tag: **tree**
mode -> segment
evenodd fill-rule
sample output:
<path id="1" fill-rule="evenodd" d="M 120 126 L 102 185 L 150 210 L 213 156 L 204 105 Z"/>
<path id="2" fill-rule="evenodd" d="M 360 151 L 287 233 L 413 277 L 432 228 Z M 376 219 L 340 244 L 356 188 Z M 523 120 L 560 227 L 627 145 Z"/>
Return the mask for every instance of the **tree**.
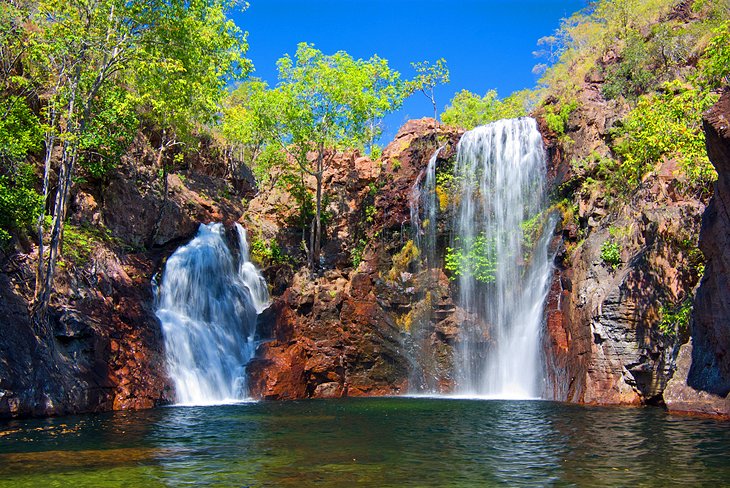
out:
<path id="1" fill-rule="evenodd" d="M 427 61 L 411 63 L 417 74 L 414 80 L 408 82 L 408 86 L 411 91 L 419 91 L 431 101 L 434 113 L 434 118 L 437 118 L 437 106 L 435 96 L 435 88 L 437 85 L 449 83 L 449 72 L 445 59 L 442 58 L 431 64 Z"/>
<path id="2" fill-rule="evenodd" d="M 173 147 L 190 142 L 196 127 L 214 122 L 227 92 L 226 85 L 247 75 L 252 65 L 243 56 L 247 49 L 245 35 L 226 15 L 227 11 L 237 5 L 237 0 L 210 0 L 195 2 L 159 0 L 158 8 L 166 13 L 156 18 L 155 28 L 147 30 L 142 40 L 140 52 L 134 62 L 135 84 L 145 119 L 161 134 L 157 154 L 157 166 L 162 169 L 162 187 L 163 201 L 148 241 L 148 246 L 153 245 L 167 206 L 169 166 L 166 162 L 166 153 Z"/>
<path id="3" fill-rule="evenodd" d="M 48 71 L 51 85 L 47 98 L 49 116 L 46 140 L 46 155 L 44 168 L 43 195 L 44 200 L 48 198 L 51 159 L 57 142 L 61 147 L 57 187 L 53 207 L 53 218 L 47 260 L 44 253 L 43 211 L 38 219 L 39 249 L 35 296 L 32 313 L 34 322 L 38 328 L 45 328 L 47 310 L 51 292 L 57 258 L 60 250 L 66 209 L 74 172 L 80 154 L 79 144 L 93 115 L 93 108 L 101 89 L 125 66 L 134 51 L 137 26 L 132 20 L 140 6 L 118 0 L 45 0 L 40 2 L 33 20 L 38 27 L 30 32 L 30 42 L 33 47 L 36 63 L 43 62 L 39 69 Z"/>
<path id="4" fill-rule="evenodd" d="M 117 128 L 125 132 L 131 123 L 129 105 L 134 102 L 146 103 L 158 109 L 148 111 L 153 114 L 172 113 L 175 121 L 183 120 L 177 107 L 182 106 L 192 118 L 201 112 L 188 109 L 203 106 L 211 113 L 216 108 L 216 89 L 223 96 L 228 68 L 238 60 L 245 48 L 235 27 L 224 15 L 234 3 L 228 0 L 204 0 L 193 2 L 182 0 L 40 0 L 28 22 L 27 35 L 29 68 L 36 72 L 44 85 L 42 96 L 46 107 L 45 159 L 43 185 L 43 201 L 49 197 L 51 168 L 55 154 L 59 152 L 58 177 L 52 211 L 53 218 L 47 256 L 44 249 L 44 211 L 38 217 L 39 253 L 32 318 L 40 333 L 47 327 L 47 313 L 57 261 L 61 248 L 67 202 L 77 165 L 88 163 L 91 171 L 103 172 L 108 155 L 119 152 Z M 131 100 L 129 92 L 134 92 L 138 98 Z M 129 86 L 129 80 L 137 81 L 137 86 Z M 113 132 L 98 132 L 102 127 Z"/>
<path id="5" fill-rule="evenodd" d="M 231 162 L 231 174 L 236 178 L 240 173 L 244 165 L 251 168 L 258 184 L 266 184 L 270 179 L 272 169 L 283 164 L 284 160 L 281 148 L 277 145 L 269 143 L 269 128 L 261 125 L 263 120 L 276 120 L 277 116 L 271 112 L 266 117 L 259 115 L 262 110 L 270 111 L 275 110 L 275 104 L 270 104 L 264 100 L 269 86 L 264 82 L 256 78 L 251 78 L 238 86 L 227 98 L 224 103 L 222 121 L 220 129 L 227 146 L 228 157 Z"/>
<path id="6" fill-rule="evenodd" d="M 315 179 L 315 211 L 310 227 L 310 237 L 307 251 L 310 268 L 315 271 L 319 265 L 322 237 L 323 177 L 331 150 L 343 147 L 361 147 L 371 139 L 375 129 L 370 122 L 399 107 L 407 94 L 407 87 L 400 79 L 400 74 L 390 69 L 386 60 L 374 56 L 368 60 L 354 59 L 343 50 L 331 55 L 325 55 L 310 44 L 300 43 L 293 60 L 288 54 L 278 61 L 280 83 L 276 89 L 260 93 L 254 104 L 259 126 L 268 132 L 271 138 L 296 166 L 302 175 L 309 175 Z"/>

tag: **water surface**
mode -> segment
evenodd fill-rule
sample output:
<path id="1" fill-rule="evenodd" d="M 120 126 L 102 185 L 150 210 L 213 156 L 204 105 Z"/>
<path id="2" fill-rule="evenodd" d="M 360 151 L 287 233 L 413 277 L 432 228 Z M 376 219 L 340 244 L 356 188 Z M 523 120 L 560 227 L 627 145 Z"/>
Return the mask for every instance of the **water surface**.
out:
<path id="1" fill-rule="evenodd" d="M 586 486 L 726 486 L 730 481 L 730 424 L 707 419 L 670 416 L 660 409 L 593 408 L 539 401 L 497 401 L 420 398 L 383 398 L 242 404 L 211 407 L 173 407 L 141 412 L 116 413 L 0 423 L 0 486 L 145 487 L 211 486 L 254 487 L 336 487 L 359 486 L 393 487 Z"/>

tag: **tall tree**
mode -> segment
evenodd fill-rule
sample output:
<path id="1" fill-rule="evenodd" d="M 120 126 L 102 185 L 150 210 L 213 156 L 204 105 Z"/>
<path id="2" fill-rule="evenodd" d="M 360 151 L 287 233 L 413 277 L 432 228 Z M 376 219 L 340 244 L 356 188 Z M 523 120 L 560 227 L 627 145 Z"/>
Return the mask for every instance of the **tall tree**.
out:
<path id="1" fill-rule="evenodd" d="M 434 113 L 435 120 L 438 114 L 435 93 L 436 86 L 443 84 L 450 83 L 449 72 L 445 59 L 441 58 L 432 64 L 426 61 L 411 64 L 417 74 L 414 80 L 408 82 L 409 89 L 413 91 L 419 91 L 431 101 Z"/>
<path id="2" fill-rule="evenodd" d="M 196 128 L 215 121 L 225 96 L 227 84 L 248 74 L 252 64 L 243 56 L 247 49 L 246 36 L 225 14 L 240 3 L 236 0 L 216 0 L 180 1 L 158 0 L 156 8 L 166 12 L 156 20 L 156 26 L 145 33 L 134 66 L 137 93 L 143 106 L 144 116 L 161 135 L 157 155 L 157 164 L 162 170 L 162 187 L 163 201 L 147 245 L 153 244 L 166 209 L 168 190 L 168 166 L 166 156 L 170 148 L 190 141 Z"/>
<path id="3" fill-rule="evenodd" d="M 158 102 L 166 97 L 174 99 L 167 107 L 175 105 L 213 107 L 218 99 L 209 94 L 213 91 L 223 92 L 226 69 L 240 57 L 245 49 L 237 30 L 224 16 L 233 3 L 229 0 L 40 0 L 29 23 L 28 40 L 32 53 L 32 67 L 48 76 L 43 96 L 47 107 L 46 154 L 44 169 L 43 198 L 49 198 L 52 158 L 59 148 L 58 178 L 52 210 L 53 217 L 47 256 L 44 249 L 44 215 L 38 219 L 39 253 L 32 318 L 39 332 L 43 332 L 47 326 L 47 315 L 57 260 L 61 249 L 65 213 L 75 170 L 91 140 L 89 129 L 94 127 L 95 117 L 112 112 L 119 114 L 127 95 L 119 95 L 129 87 L 122 81 L 135 78 L 133 68 L 142 72 L 149 61 L 160 52 L 156 50 L 166 48 L 173 53 L 158 60 L 163 69 L 169 68 L 165 74 L 186 72 L 185 79 L 193 88 L 184 93 L 188 96 L 175 98 L 176 79 L 169 79 L 170 90 L 155 91 Z M 149 83 L 143 87 L 155 86 L 148 78 L 140 77 Z M 107 100 L 106 96 L 114 97 L 117 101 Z M 164 83 L 158 79 L 157 86 Z"/>
<path id="4" fill-rule="evenodd" d="M 302 174 L 310 175 L 315 181 L 314 215 L 310 225 L 310 237 L 307 251 L 310 268 L 315 271 L 319 266 L 322 237 L 323 176 L 328 163 L 328 150 L 345 147 L 363 147 L 378 129 L 370 122 L 400 107 L 408 91 L 398 72 L 390 69 L 386 60 L 374 56 L 367 60 L 355 59 L 342 50 L 331 55 L 325 55 L 310 44 L 300 43 L 293 59 L 288 54 L 278 61 L 280 83 L 277 88 L 262 94 L 263 107 L 255 112 L 262 118 L 261 127 L 266 127 L 272 138 L 294 163 Z"/>

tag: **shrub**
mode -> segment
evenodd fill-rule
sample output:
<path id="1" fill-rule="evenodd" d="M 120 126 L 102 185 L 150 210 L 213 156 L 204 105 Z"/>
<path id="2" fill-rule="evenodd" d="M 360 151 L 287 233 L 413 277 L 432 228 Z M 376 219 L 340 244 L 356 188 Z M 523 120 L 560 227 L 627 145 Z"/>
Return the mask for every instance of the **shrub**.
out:
<path id="1" fill-rule="evenodd" d="M 730 83 L 730 22 L 727 21 L 713 31 L 714 36 L 710 41 L 698 65 L 700 81 L 705 87 L 714 88 Z"/>
<path id="2" fill-rule="evenodd" d="M 35 178 L 32 167 L 27 164 L 21 164 L 10 168 L 9 174 L 0 175 L 0 245 L 7 243 L 10 238 L 10 232 L 25 229 L 31 225 L 41 210 L 42 202 L 42 196 L 37 193 L 33 187 Z"/>
<path id="3" fill-rule="evenodd" d="M 462 90 L 456 94 L 441 116 L 442 122 L 447 125 L 469 129 L 501 119 L 520 117 L 527 114 L 526 106 L 527 100 L 531 93 L 526 90 L 515 92 L 503 100 L 499 99 L 496 90 L 490 90 L 482 97 L 467 90 Z"/>
<path id="4" fill-rule="evenodd" d="M 459 247 L 455 248 L 447 247 L 445 258 L 445 269 L 451 272 L 450 279 L 454 279 L 459 276 L 464 276 L 473 277 L 477 282 L 484 283 L 494 283 L 496 279 L 497 260 L 496 251 L 496 244 L 494 238 L 487 238 L 484 233 L 481 233 L 470 241 L 461 242 L 457 240 Z"/>
<path id="5" fill-rule="evenodd" d="M 621 96 L 632 99 L 647 91 L 651 85 L 654 75 L 645 66 L 649 57 L 645 42 L 637 32 L 632 31 L 626 40 L 626 47 L 622 50 L 620 61 L 608 67 L 606 71 L 605 83 L 602 88 L 602 93 L 606 99 L 613 99 Z"/>
<path id="6" fill-rule="evenodd" d="M 359 239 L 356 245 L 351 252 L 351 259 L 353 268 L 357 268 L 362 261 L 363 254 L 367 243 L 366 239 Z"/>
<path id="7" fill-rule="evenodd" d="M 702 113 L 718 99 L 716 95 L 683 86 L 677 81 L 665 84 L 663 93 L 641 97 L 636 106 L 624 119 L 621 126 L 614 130 L 612 134 L 615 138 L 613 149 L 622 159 L 617 176 L 631 186 L 636 186 L 651 168 L 664 157 L 677 159 L 686 178 L 688 188 L 699 190 L 709 187 L 710 183 L 716 179 L 716 174 L 706 154 L 704 133 L 701 127 Z"/>
<path id="8" fill-rule="evenodd" d="M 250 249 L 251 258 L 260 265 L 263 266 L 285 263 L 285 258 L 276 240 L 270 240 L 269 242 L 257 237 L 251 242 Z"/>
<path id="9" fill-rule="evenodd" d="M 678 305 L 662 305 L 659 312 L 660 316 L 660 320 L 658 326 L 659 331 L 663 334 L 669 336 L 675 336 L 677 333 L 684 334 L 688 331 L 689 323 L 693 306 L 693 302 L 691 298 L 687 298 Z"/>
<path id="10" fill-rule="evenodd" d="M 607 240 L 602 244 L 601 248 L 601 252 L 600 256 L 604 263 L 605 263 L 615 270 L 622 263 L 620 249 L 619 244 L 611 240 Z"/>
<path id="11" fill-rule="evenodd" d="M 562 103 L 557 107 L 554 105 L 546 105 L 544 117 L 547 125 L 550 130 L 559 136 L 565 135 L 568 119 L 571 113 L 576 109 L 578 105 L 577 101 L 570 101 L 572 102 Z"/>

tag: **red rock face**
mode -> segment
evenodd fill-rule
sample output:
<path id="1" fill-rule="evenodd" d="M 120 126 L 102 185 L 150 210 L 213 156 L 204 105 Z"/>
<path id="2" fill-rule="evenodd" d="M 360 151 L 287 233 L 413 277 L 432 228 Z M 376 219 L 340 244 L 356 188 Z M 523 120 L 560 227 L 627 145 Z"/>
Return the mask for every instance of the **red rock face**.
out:
<path id="1" fill-rule="evenodd" d="M 254 361 L 248 366 L 250 394 L 265 399 L 320 398 L 400 394 L 407 391 L 409 382 L 408 344 L 411 334 L 401 322 L 423 297 L 415 297 L 413 275 L 405 269 L 406 282 L 401 281 L 399 272 L 392 272 L 393 256 L 401 250 L 408 239 L 409 199 L 412 187 L 436 149 L 444 144 L 444 158 L 452 155 L 460 133 L 442 127 L 430 118 L 407 123 L 383 153 L 382 161 L 372 161 L 357 154 L 329 154 L 324 187 L 330 198 L 331 221 L 328 226 L 323 250 L 325 271 L 319 276 L 311 276 L 306 269 L 299 270 L 293 278 L 282 284 L 285 290 L 272 304 L 271 341 L 261 346 Z M 289 196 L 278 188 L 261 192 L 252 202 L 243 220 L 256 229 L 263 229 L 267 237 L 276 238 L 295 254 L 301 235 L 280 215 L 294 212 Z M 448 297 L 440 306 L 441 315 L 428 322 L 425 338 L 434 344 L 446 363 L 449 358 L 443 348 L 455 339 L 447 321 L 456 309 Z M 351 253 L 357 245 L 362 251 L 362 261 L 356 269 L 352 267 Z M 450 379 L 443 374 L 443 389 L 449 388 Z M 448 278 L 441 276 L 442 287 L 448 290 Z"/>
<path id="2" fill-rule="evenodd" d="M 730 272 L 730 91 L 726 90 L 716 105 L 705 114 L 704 125 L 708 154 L 718 173 L 714 194 L 703 217 L 700 239 L 700 246 L 707 260 L 704 277 L 697 292 L 694 306 L 691 341 L 682 347 L 677 364 L 677 371 L 663 397 L 670 411 L 685 412 L 697 412 L 730 416 L 730 288 L 727 283 Z"/>
<path id="3" fill-rule="evenodd" d="M 28 320 L 28 306 L 33 294 L 34 272 L 38 252 L 30 242 L 19 246 L 16 253 L 0 262 L 0 388 L 0 417 L 46 416 L 95 411 L 148 408 L 169 402 L 174 397 L 166 375 L 162 337 L 159 324 L 154 314 L 151 281 L 166 256 L 195 232 L 200 221 L 237 219 L 243 211 L 239 198 L 210 198 L 229 193 L 229 182 L 219 177 L 226 171 L 226 166 L 209 158 L 201 151 L 189 165 L 196 170 L 169 176 L 170 195 L 152 251 L 130 253 L 130 248 L 141 249 L 150 238 L 162 203 L 159 189 L 161 185 L 153 152 L 143 135 L 139 135 L 133 147 L 109 177 L 109 184 L 103 190 L 93 185 L 74 185 L 68 214 L 69 222 L 86 233 L 99 229 L 104 236 L 108 231 L 115 239 L 95 237 L 81 243 L 85 257 L 73 257 L 73 245 L 68 243 L 54 285 L 50 324 L 47 330 L 35 331 Z"/>

